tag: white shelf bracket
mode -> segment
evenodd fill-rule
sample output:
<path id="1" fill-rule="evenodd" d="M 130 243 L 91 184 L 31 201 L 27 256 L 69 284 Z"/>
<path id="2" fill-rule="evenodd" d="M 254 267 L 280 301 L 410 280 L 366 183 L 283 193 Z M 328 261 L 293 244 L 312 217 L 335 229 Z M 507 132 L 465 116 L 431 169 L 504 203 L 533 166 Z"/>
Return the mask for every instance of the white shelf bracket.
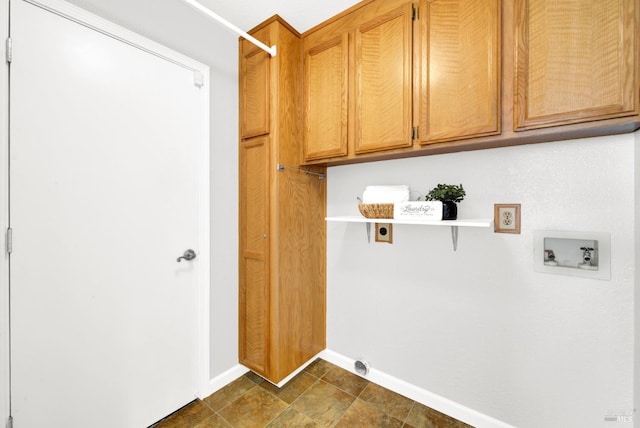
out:
<path id="1" fill-rule="evenodd" d="M 453 250 L 456 251 L 457 251 L 458 236 L 459 227 L 457 226 L 451 226 L 451 233 L 453 246 Z"/>
<path id="2" fill-rule="evenodd" d="M 371 224 L 372 223 L 368 222 L 364 224 L 366 225 L 367 240 L 369 244 L 371 241 Z"/>

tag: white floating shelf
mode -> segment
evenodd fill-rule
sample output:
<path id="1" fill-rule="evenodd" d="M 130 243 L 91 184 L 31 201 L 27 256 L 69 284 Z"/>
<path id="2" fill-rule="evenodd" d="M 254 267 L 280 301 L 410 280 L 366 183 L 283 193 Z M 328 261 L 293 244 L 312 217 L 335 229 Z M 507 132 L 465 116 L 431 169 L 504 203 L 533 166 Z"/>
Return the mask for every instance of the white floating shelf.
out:
<path id="1" fill-rule="evenodd" d="M 417 220 L 395 219 L 383 218 L 379 219 L 375 218 L 365 218 L 364 216 L 355 216 L 338 216 L 326 217 L 325 221 L 342 222 L 377 223 L 404 224 L 408 224 L 430 226 L 450 226 L 473 227 L 482 227 L 487 228 L 493 225 L 493 219 L 472 219 L 442 220 L 438 221 L 432 220 Z"/>
<path id="2" fill-rule="evenodd" d="M 472 219 L 442 220 L 438 221 L 432 220 L 417 220 L 395 219 L 382 218 L 382 219 L 367 218 L 355 215 L 357 216 L 341 216 L 325 217 L 326 222 L 342 222 L 365 223 L 366 225 L 368 242 L 370 242 L 371 232 L 371 223 L 378 223 L 401 224 L 429 226 L 447 226 L 451 227 L 453 250 L 457 251 L 458 231 L 459 227 L 466 227 L 489 228 L 493 225 L 493 219 Z"/>

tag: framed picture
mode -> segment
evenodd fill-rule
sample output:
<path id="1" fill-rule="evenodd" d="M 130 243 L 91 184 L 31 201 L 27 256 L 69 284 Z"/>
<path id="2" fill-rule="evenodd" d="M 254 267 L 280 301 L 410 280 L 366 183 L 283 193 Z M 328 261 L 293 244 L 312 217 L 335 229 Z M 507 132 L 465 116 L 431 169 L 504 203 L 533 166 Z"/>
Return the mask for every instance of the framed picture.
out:
<path id="1" fill-rule="evenodd" d="M 521 204 L 494 204 L 494 233 L 507 233 L 520 234 L 521 222 Z"/>

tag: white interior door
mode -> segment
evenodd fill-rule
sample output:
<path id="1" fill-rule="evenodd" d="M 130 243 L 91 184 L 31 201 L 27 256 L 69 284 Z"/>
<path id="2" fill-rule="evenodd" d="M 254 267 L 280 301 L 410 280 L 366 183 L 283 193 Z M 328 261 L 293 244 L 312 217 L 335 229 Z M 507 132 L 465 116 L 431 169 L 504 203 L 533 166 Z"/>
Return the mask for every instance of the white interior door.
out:
<path id="1" fill-rule="evenodd" d="M 202 139 L 203 97 L 191 70 L 27 1 L 12 0 L 11 21 L 13 52 L 10 75 L 10 220 L 13 231 L 13 251 L 10 257 L 12 414 L 16 428 L 57 427 L 145 427 L 194 399 L 198 382 L 198 275 L 204 260 L 176 261 L 189 247 L 201 255 L 199 232 L 199 150 Z"/>

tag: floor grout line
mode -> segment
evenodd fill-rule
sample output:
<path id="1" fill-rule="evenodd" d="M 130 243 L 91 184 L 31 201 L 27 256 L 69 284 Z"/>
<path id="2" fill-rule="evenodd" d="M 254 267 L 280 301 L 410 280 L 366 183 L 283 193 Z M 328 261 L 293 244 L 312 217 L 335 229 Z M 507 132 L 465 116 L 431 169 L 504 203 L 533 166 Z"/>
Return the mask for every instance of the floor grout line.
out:
<path id="1" fill-rule="evenodd" d="M 408 409 L 401 419 L 388 411 L 397 413 L 398 408 L 388 400 L 396 400 L 393 395 L 386 395 L 389 390 L 366 379 L 349 372 L 323 360 L 318 360 L 307 367 L 316 374 L 303 370 L 282 388 L 272 388 L 268 382 L 251 372 L 240 377 L 204 399 L 198 400 L 204 407 L 184 408 L 184 418 L 177 417 L 162 428 L 194 428 L 199 425 L 206 426 L 210 424 L 223 425 L 228 428 L 238 428 L 251 421 L 238 418 L 243 409 L 252 409 L 246 414 L 251 414 L 258 418 L 254 426 L 258 428 L 264 428 L 271 424 L 291 424 L 294 418 L 312 422 L 319 427 L 335 427 L 341 423 L 351 423 L 362 414 L 377 418 L 390 418 L 396 421 L 401 428 L 418 428 L 432 425 L 428 420 L 424 420 L 424 413 L 416 401 L 398 394 L 404 401 L 400 401 L 402 409 Z M 212 413 L 200 420 L 194 420 L 196 415 L 206 410 Z M 333 388 L 327 397 L 317 395 L 319 391 L 328 391 L 327 387 Z M 447 422 L 446 426 L 457 427 L 470 427 L 467 425 Z M 306 394 L 308 400 L 295 407 Z M 236 422 L 232 422 L 223 416 L 223 411 Z M 311 395 L 307 395 L 311 390 L 323 385 Z M 415 427 L 408 422 L 410 417 L 416 423 Z M 259 408 L 269 409 L 262 413 Z M 244 397 L 245 401 L 236 403 Z M 319 402 L 313 401 L 319 397 Z M 273 402 L 273 407 L 267 407 Z M 316 415 L 317 419 L 310 415 Z"/>

